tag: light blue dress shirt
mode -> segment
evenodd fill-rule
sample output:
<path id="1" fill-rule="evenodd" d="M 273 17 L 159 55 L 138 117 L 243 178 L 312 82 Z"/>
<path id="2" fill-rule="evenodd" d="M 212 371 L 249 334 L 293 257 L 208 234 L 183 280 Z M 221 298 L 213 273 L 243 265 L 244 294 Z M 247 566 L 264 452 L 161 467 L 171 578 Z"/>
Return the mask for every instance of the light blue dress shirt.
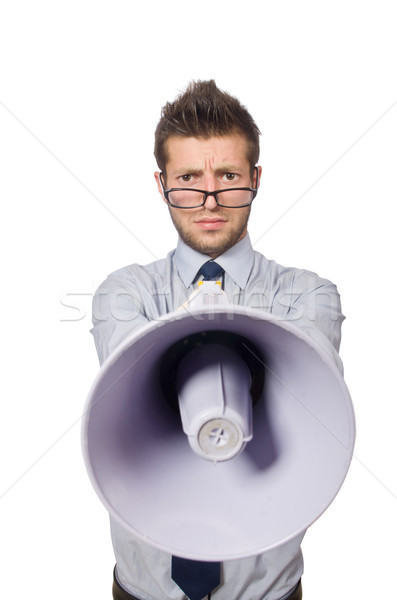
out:
<path id="1" fill-rule="evenodd" d="M 231 302 L 256 308 L 292 322 L 311 336 L 333 359 L 342 373 L 343 367 L 338 354 L 343 318 L 338 291 L 334 284 L 310 271 L 283 267 L 253 250 L 248 234 L 242 240 L 215 260 L 224 269 L 223 288 Z M 208 257 L 194 250 L 179 240 L 177 247 L 164 258 L 145 266 L 134 264 L 114 272 L 98 288 L 93 301 L 93 333 L 100 363 L 130 334 L 147 323 L 179 308 L 197 287 L 197 272 Z M 304 570 L 300 547 L 303 534 L 280 547 L 254 557 L 224 562 L 222 566 L 222 583 L 212 594 L 212 600 L 282 600 L 296 584 Z M 112 540 L 117 563 L 117 578 L 124 589 L 142 600 L 185 600 L 186 596 L 170 578 L 171 558 L 169 554 L 154 548 L 136 538 L 111 518 Z"/>

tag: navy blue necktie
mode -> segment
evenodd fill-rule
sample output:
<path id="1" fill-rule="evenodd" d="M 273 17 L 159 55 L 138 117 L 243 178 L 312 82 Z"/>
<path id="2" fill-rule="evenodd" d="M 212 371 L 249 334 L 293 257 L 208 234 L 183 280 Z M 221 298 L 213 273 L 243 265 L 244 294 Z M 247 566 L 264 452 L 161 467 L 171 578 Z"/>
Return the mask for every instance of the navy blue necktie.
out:
<path id="1" fill-rule="evenodd" d="M 214 562 L 198 561 L 172 556 L 172 562 L 171 577 L 188 597 L 191 600 L 201 600 L 212 592 L 220 583 L 220 562 Z M 218 280 L 224 272 L 223 268 L 215 262 L 211 260 L 203 264 L 197 275 L 203 275 L 203 281 Z"/>
<path id="2" fill-rule="evenodd" d="M 202 275 L 204 281 L 216 280 L 220 278 L 224 273 L 224 269 L 217 263 L 211 260 L 202 265 L 198 273 Z"/>
<path id="3" fill-rule="evenodd" d="M 172 562 L 171 577 L 187 596 L 191 600 L 201 600 L 212 592 L 220 583 L 220 562 L 214 562 L 196 561 L 172 556 Z"/>

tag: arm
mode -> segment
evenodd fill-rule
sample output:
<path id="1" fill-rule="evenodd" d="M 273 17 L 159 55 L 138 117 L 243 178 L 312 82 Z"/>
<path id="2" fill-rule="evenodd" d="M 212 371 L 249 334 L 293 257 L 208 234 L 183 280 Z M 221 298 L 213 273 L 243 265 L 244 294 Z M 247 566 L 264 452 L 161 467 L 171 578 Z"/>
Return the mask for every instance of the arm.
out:
<path id="1" fill-rule="evenodd" d="M 342 312 L 340 297 L 336 286 L 326 279 L 322 279 L 312 273 L 301 271 L 295 276 L 293 281 L 290 307 L 287 318 L 295 322 L 298 327 L 306 332 L 332 357 L 339 370 L 343 373 L 343 365 L 338 353 L 341 340 L 341 326 L 345 317 Z"/>
<path id="2" fill-rule="evenodd" d="M 93 334 L 100 364 L 104 361 L 123 340 L 134 331 L 144 326 L 149 320 L 146 315 L 142 299 L 137 284 L 129 279 L 115 275 L 110 275 L 98 288 L 93 298 L 92 315 L 93 326 L 91 333 Z"/>

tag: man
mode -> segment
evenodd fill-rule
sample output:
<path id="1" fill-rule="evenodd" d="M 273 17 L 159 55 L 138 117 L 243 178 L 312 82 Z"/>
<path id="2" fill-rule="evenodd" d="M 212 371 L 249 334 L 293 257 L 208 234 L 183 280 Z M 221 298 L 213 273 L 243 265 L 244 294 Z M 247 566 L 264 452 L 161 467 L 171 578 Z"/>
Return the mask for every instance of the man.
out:
<path id="1" fill-rule="evenodd" d="M 338 354 L 342 316 L 338 292 L 334 285 L 311 272 L 282 267 L 253 250 L 246 230 L 253 200 L 259 187 L 262 170 L 257 164 L 259 156 L 259 130 L 249 113 L 237 99 L 218 89 L 214 81 L 192 83 L 174 102 L 165 104 L 155 135 L 155 156 L 160 170 L 155 175 L 159 193 L 168 207 L 172 221 L 179 235 L 177 247 L 166 258 L 142 267 L 134 264 L 110 275 L 95 294 L 93 309 L 93 333 L 101 362 L 133 331 L 153 320 L 180 307 L 190 296 L 203 276 L 199 271 L 203 264 L 214 259 L 221 270 L 222 287 L 231 302 L 261 309 L 284 319 L 289 319 L 316 339 L 342 369 Z M 282 546 L 255 557 L 224 562 L 221 569 L 221 578 L 211 595 L 212 600 L 298 600 L 302 597 L 300 581 L 303 570 L 301 535 Z M 114 574 L 113 596 L 115 600 L 137 599 L 142 600 L 182 600 L 187 597 L 171 576 L 171 556 L 136 539 L 119 524 L 111 520 L 112 539 L 117 562 Z"/>

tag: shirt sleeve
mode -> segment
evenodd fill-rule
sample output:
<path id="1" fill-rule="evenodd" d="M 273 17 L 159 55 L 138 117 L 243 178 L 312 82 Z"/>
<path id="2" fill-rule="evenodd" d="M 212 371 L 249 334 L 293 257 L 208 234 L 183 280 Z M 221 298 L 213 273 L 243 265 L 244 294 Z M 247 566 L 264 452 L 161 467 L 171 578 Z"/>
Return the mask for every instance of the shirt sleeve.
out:
<path id="1" fill-rule="evenodd" d="M 100 364 L 118 347 L 127 336 L 146 325 L 149 320 L 146 315 L 143 302 L 137 285 L 134 281 L 115 275 L 111 275 L 99 286 L 95 293 L 92 306 L 92 317 L 93 327 L 90 331 L 93 335 Z"/>
<path id="2" fill-rule="evenodd" d="M 339 355 L 339 351 L 341 339 L 341 327 L 345 317 L 342 312 L 340 296 L 336 286 L 331 282 L 312 273 L 301 271 L 296 274 L 292 284 L 290 308 L 288 312 L 288 318 L 296 323 L 298 327 L 310 335 L 333 359 L 341 373 L 343 374 L 343 364 Z"/>

